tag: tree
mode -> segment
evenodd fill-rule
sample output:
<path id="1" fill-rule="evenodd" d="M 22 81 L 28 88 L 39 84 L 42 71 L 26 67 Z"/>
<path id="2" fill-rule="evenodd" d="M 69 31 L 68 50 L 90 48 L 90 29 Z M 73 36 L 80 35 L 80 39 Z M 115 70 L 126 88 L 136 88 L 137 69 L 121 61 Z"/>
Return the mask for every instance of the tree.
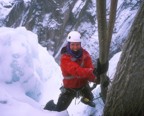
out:
<path id="1" fill-rule="evenodd" d="M 99 59 L 101 64 L 104 64 L 108 61 L 109 57 L 109 52 L 110 46 L 112 35 L 112 34 L 115 20 L 117 4 L 117 0 L 111 0 L 110 15 L 109 21 L 107 25 L 106 16 L 106 0 L 97 0 L 97 14 L 98 24 L 98 28 L 99 44 Z M 102 74 L 100 78 L 101 78 L 101 95 L 104 102 L 105 102 L 107 92 L 107 88 L 109 83 L 109 78 L 107 78 L 106 74 Z"/>
<path id="2" fill-rule="evenodd" d="M 107 97 L 104 110 L 104 116 L 144 116 L 144 68 L 144 2 L 142 2 L 141 6 L 132 25 L 130 32 L 129 32 L 127 40 L 124 46 L 122 54 L 120 60 L 118 64 L 117 70 L 113 80 L 112 84 L 108 90 Z"/>

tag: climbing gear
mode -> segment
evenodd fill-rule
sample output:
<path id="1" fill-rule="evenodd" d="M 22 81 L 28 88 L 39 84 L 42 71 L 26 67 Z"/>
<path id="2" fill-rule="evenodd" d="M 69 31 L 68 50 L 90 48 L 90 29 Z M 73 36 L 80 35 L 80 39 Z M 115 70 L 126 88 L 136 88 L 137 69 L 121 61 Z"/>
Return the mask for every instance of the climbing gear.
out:
<path id="1" fill-rule="evenodd" d="M 98 75 L 100 75 L 107 72 L 109 66 L 109 62 L 108 61 L 103 64 L 100 63 L 99 59 L 97 59 L 97 71 Z"/>
<path id="2" fill-rule="evenodd" d="M 93 73 L 96 77 L 95 82 L 96 84 L 100 84 L 100 76 L 97 71 L 97 68 L 94 68 Z"/>
<path id="3" fill-rule="evenodd" d="M 63 85 L 60 89 L 62 94 L 63 93 L 64 94 L 65 93 L 69 93 L 73 95 L 77 98 L 79 98 L 81 95 L 81 89 L 77 88 L 79 89 L 75 89 L 65 88 Z"/>
<path id="4" fill-rule="evenodd" d="M 106 63 L 102 64 L 100 62 L 98 58 L 97 61 L 97 67 L 95 69 L 94 67 L 93 74 L 97 77 L 95 81 L 97 83 L 95 84 L 100 84 L 100 75 L 106 73 L 108 69 L 109 64 L 108 60 Z M 108 85 L 108 83 L 103 84 L 106 85 Z"/>
<path id="5" fill-rule="evenodd" d="M 72 31 L 68 34 L 67 39 L 67 41 L 70 42 L 81 42 L 81 34 L 77 31 Z"/>
<path id="6" fill-rule="evenodd" d="M 82 97 L 81 102 L 92 107 L 95 107 L 95 103 L 87 98 L 83 98 Z"/>

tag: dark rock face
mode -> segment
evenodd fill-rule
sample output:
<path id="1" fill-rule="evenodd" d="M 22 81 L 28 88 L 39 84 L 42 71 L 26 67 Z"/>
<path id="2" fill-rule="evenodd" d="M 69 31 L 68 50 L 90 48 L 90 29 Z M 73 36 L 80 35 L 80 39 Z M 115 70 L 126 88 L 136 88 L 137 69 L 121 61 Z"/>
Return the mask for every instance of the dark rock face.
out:
<path id="1" fill-rule="evenodd" d="M 47 50 L 51 52 L 53 55 L 57 57 L 59 49 L 63 46 L 67 35 L 71 30 L 77 30 L 81 33 L 84 40 L 84 45 L 83 45 L 85 49 L 89 49 L 90 55 L 91 53 L 94 60 L 98 55 L 98 42 L 89 40 L 93 34 L 97 32 L 96 8 L 96 5 L 95 0 L 30 0 L 26 2 L 23 0 L 15 0 L 11 5 L 6 7 L 11 7 L 12 10 L 10 11 L 8 15 L 4 21 L 3 26 L 12 27 L 25 26 L 28 30 L 32 31 L 38 35 L 39 42 L 42 46 L 47 47 Z M 117 14 L 113 37 L 114 37 L 111 47 L 111 51 L 110 55 L 112 56 L 116 52 L 120 51 L 122 43 L 123 43 L 126 37 L 131 24 L 133 20 L 133 11 L 136 12 L 139 7 L 141 0 L 120 0 L 119 3 L 117 10 Z M 107 1 L 107 15 L 109 15 L 109 1 Z M 125 13 L 128 12 L 126 11 L 131 12 L 124 18 L 123 19 Z M 123 29 L 124 30 L 125 34 L 119 32 Z M 92 51 L 90 49 L 96 49 Z"/>
<path id="2" fill-rule="evenodd" d="M 27 29 L 32 31 L 38 34 L 39 41 L 42 45 L 47 47 L 47 49 L 53 51 L 54 53 L 53 55 L 57 52 L 60 47 L 65 39 L 68 32 L 72 30 L 78 30 L 82 33 L 86 31 L 86 29 L 81 31 L 78 27 L 84 22 L 89 22 L 89 23 L 93 29 L 93 30 L 90 34 L 90 35 L 94 33 L 95 23 L 95 14 L 93 17 L 89 11 L 88 13 L 88 7 L 92 6 L 92 2 L 88 0 L 83 0 L 83 2 L 81 2 L 81 6 L 78 6 L 73 12 L 75 6 L 77 2 L 77 0 L 57 0 L 59 1 L 51 0 L 52 1 L 44 0 L 33 0 L 30 2 L 25 3 L 23 0 L 19 1 L 16 1 L 14 5 L 13 4 L 13 8 L 7 17 L 5 21 L 5 25 L 8 27 L 12 27 L 25 26 Z"/>

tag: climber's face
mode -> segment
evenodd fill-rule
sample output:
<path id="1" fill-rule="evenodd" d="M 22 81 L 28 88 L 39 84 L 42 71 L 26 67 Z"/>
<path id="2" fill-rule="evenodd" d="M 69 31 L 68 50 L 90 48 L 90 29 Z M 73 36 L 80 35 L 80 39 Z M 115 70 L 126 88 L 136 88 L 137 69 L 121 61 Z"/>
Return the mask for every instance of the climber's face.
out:
<path id="1" fill-rule="evenodd" d="M 77 51 L 81 49 L 81 42 L 70 42 L 70 49 L 73 51 Z"/>

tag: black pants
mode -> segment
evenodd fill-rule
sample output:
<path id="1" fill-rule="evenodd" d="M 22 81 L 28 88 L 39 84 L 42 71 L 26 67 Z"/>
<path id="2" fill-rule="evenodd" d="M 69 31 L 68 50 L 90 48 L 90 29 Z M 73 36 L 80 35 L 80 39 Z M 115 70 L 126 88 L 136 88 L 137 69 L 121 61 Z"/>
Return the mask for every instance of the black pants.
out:
<path id="1" fill-rule="evenodd" d="M 62 92 L 59 97 L 55 110 L 57 111 L 61 111 L 66 110 L 74 98 L 75 96 L 76 98 L 78 93 L 80 93 L 80 95 L 82 95 L 84 97 L 90 99 L 88 100 L 93 100 L 93 95 L 90 89 L 90 87 L 88 84 L 82 88 L 76 89 L 71 89 L 63 88 L 66 90 L 62 91 Z"/>

